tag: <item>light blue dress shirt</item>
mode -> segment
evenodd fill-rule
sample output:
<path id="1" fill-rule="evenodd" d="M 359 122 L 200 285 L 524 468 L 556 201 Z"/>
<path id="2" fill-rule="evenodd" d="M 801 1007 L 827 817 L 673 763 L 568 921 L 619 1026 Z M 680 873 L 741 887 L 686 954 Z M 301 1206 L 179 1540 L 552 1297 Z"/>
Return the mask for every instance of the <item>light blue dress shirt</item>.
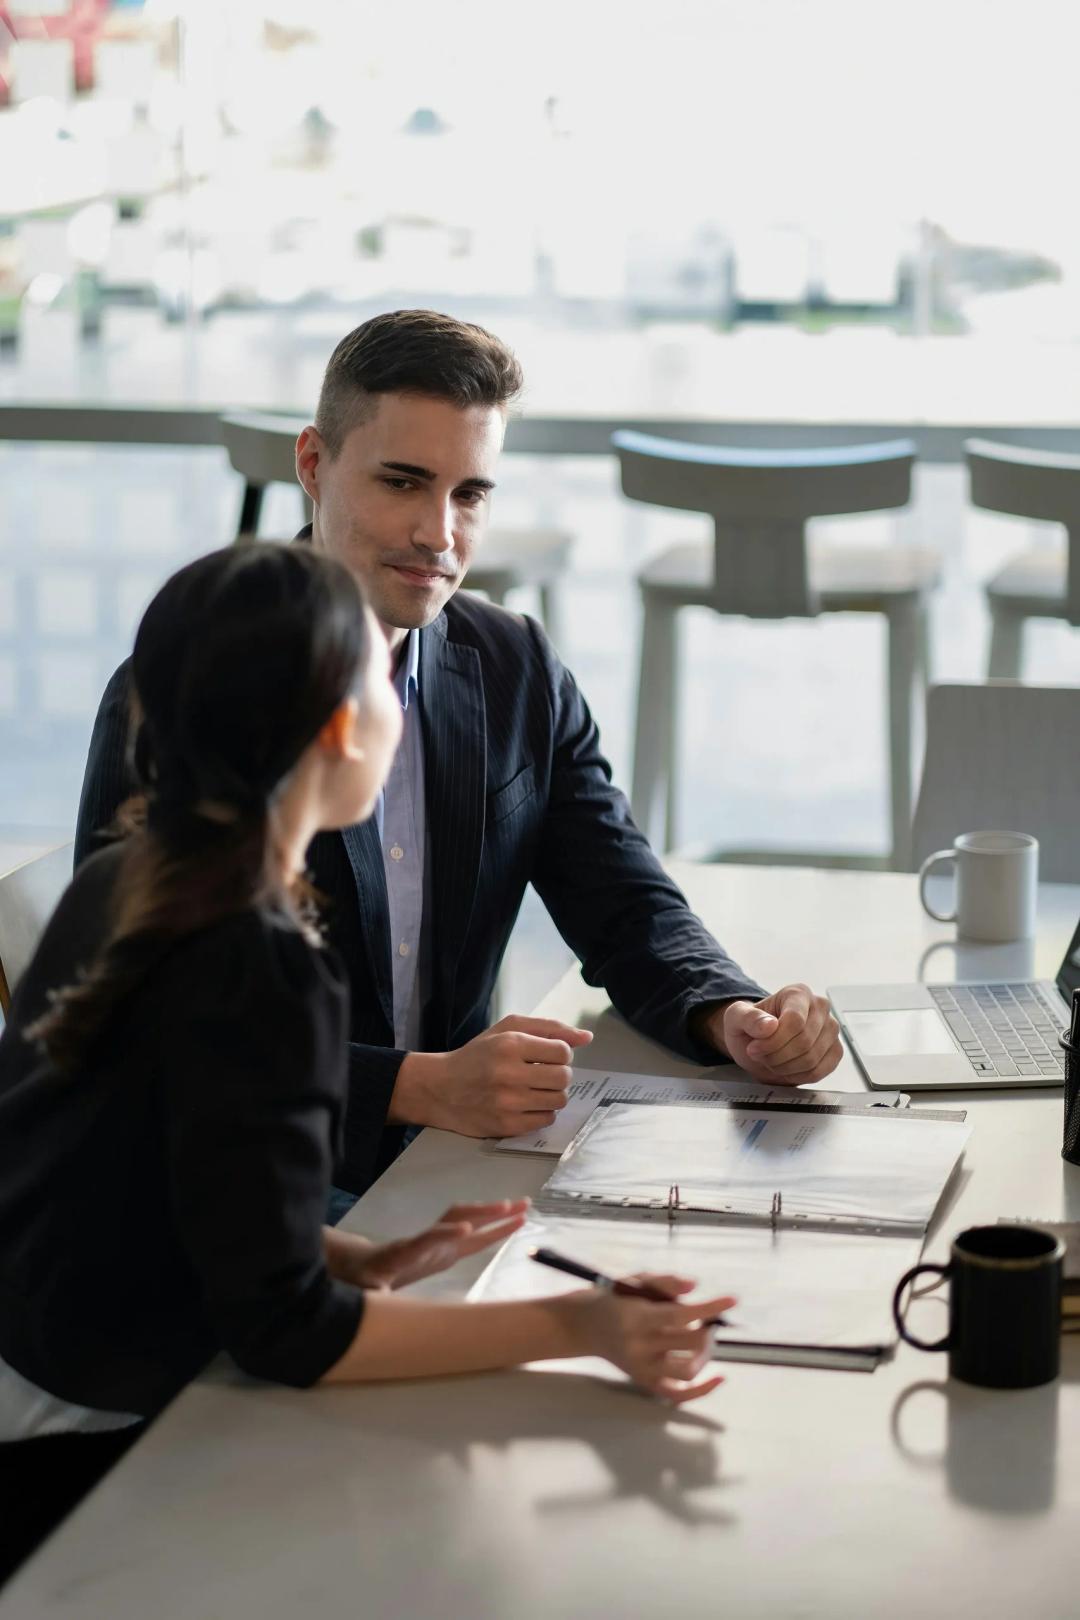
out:
<path id="1" fill-rule="evenodd" d="M 403 713 L 403 734 L 375 813 L 383 856 L 389 918 L 395 1047 L 406 1052 L 420 1049 L 428 973 L 424 911 L 426 821 L 424 759 L 419 686 L 420 634 L 416 628 L 409 631 L 393 680 Z"/>

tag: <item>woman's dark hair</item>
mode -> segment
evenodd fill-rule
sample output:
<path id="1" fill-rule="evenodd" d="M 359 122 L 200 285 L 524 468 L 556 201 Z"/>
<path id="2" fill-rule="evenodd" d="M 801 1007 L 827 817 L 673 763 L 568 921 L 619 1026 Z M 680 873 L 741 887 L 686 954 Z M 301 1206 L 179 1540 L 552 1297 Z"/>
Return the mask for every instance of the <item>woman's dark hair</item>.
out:
<path id="1" fill-rule="evenodd" d="M 360 590 L 345 567 L 308 547 L 249 542 L 204 556 L 173 575 L 152 600 L 138 628 L 133 655 L 133 764 L 143 793 L 124 807 L 129 832 L 118 875 L 110 931 L 97 956 L 75 984 L 52 993 L 50 1010 L 26 1031 L 59 1067 L 73 1068 L 119 1006 L 174 943 L 224 916 L 255 907 L 280 912 L 305 928 L 301 895 L 286 890 L 271 859 L 269 808 L 275 790 L 331 715 L 356 688 L 369 662 L 368 632 Z"/>

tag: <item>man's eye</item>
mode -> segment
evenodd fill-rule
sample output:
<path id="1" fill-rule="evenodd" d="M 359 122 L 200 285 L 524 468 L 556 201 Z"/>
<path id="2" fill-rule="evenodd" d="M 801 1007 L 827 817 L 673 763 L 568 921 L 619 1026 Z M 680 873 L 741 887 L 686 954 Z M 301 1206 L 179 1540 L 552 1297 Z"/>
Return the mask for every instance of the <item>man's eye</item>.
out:
<path id="1" fill-rule="evenodd" d="M 386 477 L 383 481 L 389 487 L 396 490 L 404 490 L 411 489 L 415 487 L 412 480 L 402 477 Z"/>
<path id="2" fill-rule="evenodd" d="M 475 489 L 466 489 L 458 492 L 458 499 L 469 505 L 477 505 L 482 503 L 486 497 L 486 492 Z"/>

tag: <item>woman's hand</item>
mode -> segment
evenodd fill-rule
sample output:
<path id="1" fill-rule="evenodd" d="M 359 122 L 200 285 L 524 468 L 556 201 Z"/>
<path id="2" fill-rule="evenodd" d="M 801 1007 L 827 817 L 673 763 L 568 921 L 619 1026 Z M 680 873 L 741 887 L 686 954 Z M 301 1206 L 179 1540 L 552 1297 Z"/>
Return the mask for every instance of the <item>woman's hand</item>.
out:
<path id="1" fill-rule="evenodd" d="M 366 1240 L 330 1228 L 325 1231 L 328 1266 L 335 1277 L 370 1290 L 393 1290 L 448 1268 L 463 1258 L 504 1240 L 523 1225 L 529 1206 L 528 1199 L 451 1206 L 431 1227 L 415 1236 L 382 1244 L 371 1244 Z"/>
<path id="2" fill-rule="evenodd" d="M 708 1394 L 724 1381 L 720 1375 L 693 1382 L 712 1357 L 713 1329 L 704 1322 L 735 1305 L 734 1297 L 722 1296 L 690 1304 L 678 1303 L 678 1297 L 691 1291 L 695 1285 L 690 1279 L 664 1274 L 645 1274 L 624 1280 L 658 1289 L 670 1297 L 671 1304 L 644 1300 L 602 1289 L 581 1296 L 589 1353 L 602 1355 L 622 1370 L 640 1387 L 677 1405 Z"/>

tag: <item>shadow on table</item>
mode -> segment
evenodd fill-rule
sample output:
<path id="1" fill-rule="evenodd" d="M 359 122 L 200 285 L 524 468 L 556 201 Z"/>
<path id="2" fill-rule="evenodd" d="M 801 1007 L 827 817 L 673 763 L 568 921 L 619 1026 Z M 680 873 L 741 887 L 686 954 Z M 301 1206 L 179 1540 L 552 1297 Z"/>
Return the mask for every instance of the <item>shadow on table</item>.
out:
<path id="1" fill-rule="evenodd" d="M 1000 1515 L 1028 1515 L 1047 1512 L 1054 1504 L 1057 1482 L 1059 1382 L 1055 1381 L 1030 1390 L 995 1390 L 979 1388 L 951 1379 L 947 1381 L 919 1380 L 901 1391 L 890 1412 L 890 1432 L 893 1445 L 910 1466 L 944 1478 L 950 1497 L 970 1507 Z M 928 1397 L 944 1401 L 944 1412 L 932 1409 Z M 942 1415 L 945 1429 L 944 1450 L 941 1444 Z"/>
<path id="2" fill-rule="evenodd" d="M 322 1411 L 335 1427 L 356 1427 L 359 1446 L 377 1435 L 391 1437 L 402 1432 L 406 1408 L 410 1446 L 453 1458 L 464 1473 L 470 1470 L 476 1447 L 507 1453 L 523 1443 L 569 1442 L 592 1451 L 606 1477 L 597 1489 L 540 1492 L 533 1501 L 537 1513 L 555 1516 L 607 1507 L 613 1502 L 636 1498 L 649 1500 L 670 1517 L 688 1525 L 731 1525 L 738 1521 L 733 1513 L 695 1500 L 695 1493 L 738 1482 L 723 1474 L 719 1442 L 724 1426 L 702 1413 L 672 1407 L 639 1393 L 628 1384 L 569 1372 L 527 1370 L 485 1376 L 481 1398 L 469 1398 L 467 1380 L 380 1387 L 378 1400 L 327 1402 Z M 585 1465 L 581 1476 L 590 1478 L 596 1470 Z"/>
<path id="3" fill-rule="evenodd" d="M 702 1068 L 675 1057 L 671 1051 L 637 1031 L 614 1009 L 606 1008 L 599 1013 L 583 1011 L 575 1020 L 579 1027 L 591 1030 L 594 1038 L 590 1046 L 579 1050 L 576 1061 L 580 1067 L 620 1073 L 697 1076 L 703 1072 Z"/>

